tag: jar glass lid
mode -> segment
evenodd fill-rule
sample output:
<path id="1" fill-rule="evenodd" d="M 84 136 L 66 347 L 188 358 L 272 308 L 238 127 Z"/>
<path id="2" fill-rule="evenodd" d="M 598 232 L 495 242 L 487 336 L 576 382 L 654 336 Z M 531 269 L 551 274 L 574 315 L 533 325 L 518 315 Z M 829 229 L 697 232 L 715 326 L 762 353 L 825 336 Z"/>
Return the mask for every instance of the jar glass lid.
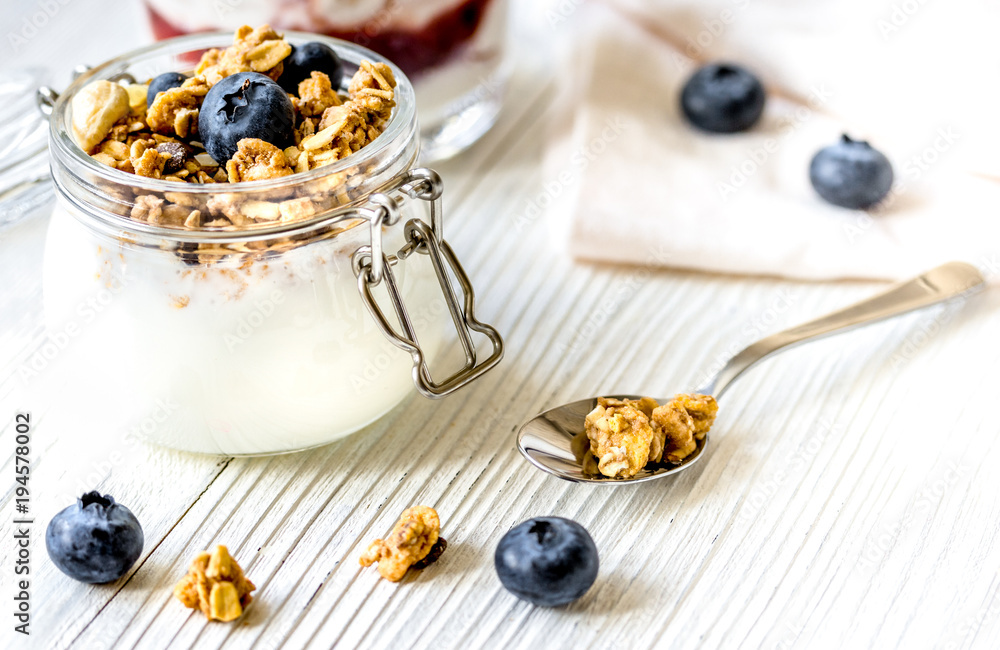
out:
<path id="1" fill-rule="evenodd" d="M 0 226 L 12 223 L 33 212 L 35 208 L 47 202 L 53 195 L 49 172 L 47 154 L 47 123 L 43 115 L 36 105 L 35 94 L 44 81 L 42 71 L 35 69 L 16 69 L 0 73 Z"/>

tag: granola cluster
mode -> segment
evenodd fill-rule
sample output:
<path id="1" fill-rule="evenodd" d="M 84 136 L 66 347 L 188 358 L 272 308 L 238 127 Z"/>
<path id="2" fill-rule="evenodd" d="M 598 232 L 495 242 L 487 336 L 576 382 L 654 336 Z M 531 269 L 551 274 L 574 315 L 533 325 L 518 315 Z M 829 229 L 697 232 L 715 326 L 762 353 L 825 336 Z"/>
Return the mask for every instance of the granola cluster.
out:
<path id="1" fill-rule="evenodd" d="M 186 575 L 175 585 L 173 593 L 187 608 L 200 609 L 209 620 L 230 621 L 239 618 L 252 599 L 251 594 L 256 588 L 252 582 L 245 577 L 242 570 L 223 545 L 218 545 L 212 553 L 202 552 L 193 560 Z"/>
<path id="2" fill-rule="evenodd" d="M 324 166 L 347 157 L 375 140 L 384 130 L 394 108 L 396 81 L 388 65 L 363 61 L 351 81 L 346 94 L 337 93 L 341 83 L 316 70 L 298 86 L 298 95 L 289 95 L 295 111 L 295 144 L 285 149 L 255 138 L 240 139 L 236 154 L 228 161 L 214 161 L 198 139 L 198 118 L 203 100 L 212 86 L 231 74 L 252 71 L 277 79 L 292 48 L 282 36 L 266 25 L 254 29 L 246 25 L 237 30 L 231 48 L 206 50 L 191 76 L 179 86 L 159 93 L 147 107 L 148 84 L 121 84 L 101 79 L 83 87 L 72 99 L 72 126 L 79 145 L 97 161 L 121 171 L 150 178 L 202 185 L 276 179 Z M 124 188 L 108 188 L 113 200 L 112 209 L 141 222 L 186 229 L 237 229 L 263 223 L 304 219 L 345 203 L 350 189 L 342 187 L 344 176 L 338 174 L 306 196 L 276 192 L 273 200 L 249 200 L 220 188 L 220 193 L 192 195 L 179 187 L 177 192 L 151 193 Z"/>
<path id="3" fill-rule="evenodd" d="M 297 145 L 284 150 L 287 159 L 294 164 L 296 171 L 314 168 L 346 157 L 370 143 L 381 134 L 395 104 L 394 97 L 395 79 L 390 68 L 386 64 L 363 61 L 349 86 L 350 98 L 343 102 L 331 91 L 328 77 L 324 73 L 313 72 L 312 77 L 299 84 L 300 97 L 292 101 L 299 111 L 300 121 L 295 133 Z M 303 108 L 313 115 L 303 114 Z"/>
<path id="4" fill-rule="evenodd" d="M 404 511 L 387 539 L 376 539 L 360 558 L 360 564 L 365 567 L 377 563 L 377 569 L 382 577 L 392 582 L 400 582 L 410 568 L 423 568 L 437 559 L 444 550 L 447 544 L 439 535 L 440 523 L 437 512 L 432 508 L 425 506 L 415 506 Z"/>
<path id="5" fill-rule="evenodd" d="M 585 473 L 602 475 L 614 478 L 626 478 L 634 476 L 649 464 L 680 463 L 697 449 L 697 442 L 703 439 L 713 424 L 718 410 L 717 402 L 712 396 L 680 394 L 661 406 L 653 398 L 644 397 L 638 400 L 605 398 L 599 398 L 597 407 L 586 416 L 584 431 L 577 445 Z"/>
<path id="6" fill-rule="evenodd" d="M 233 45 L 225 49 L 211 49 L 205 52 L 195 70 L 195 77 L 202 77 L 210 87 L 228 76 L 241 72 L 256 72 L 267 75 L 273 80 L 278 80 L 283 70 L 283 61 L 291 52 L 291 46 L 267 24 L 255 28 L 245 25 L 236 30 Z"/>

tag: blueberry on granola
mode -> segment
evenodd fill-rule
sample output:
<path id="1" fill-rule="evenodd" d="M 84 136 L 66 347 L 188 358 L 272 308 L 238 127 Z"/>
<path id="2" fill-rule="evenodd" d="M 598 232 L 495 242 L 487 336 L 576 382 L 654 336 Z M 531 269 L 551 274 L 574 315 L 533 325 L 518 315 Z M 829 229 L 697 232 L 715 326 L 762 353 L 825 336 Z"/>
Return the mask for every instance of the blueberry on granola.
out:
<path id="1" fill-rule="evenodd" d="M 141 554 L 144 542 L 142 529 L 137 519 L 129 509 L 119 504 L 109 495 L 101 496 L 97 491 L 91 491 L 80 497 L 77 502 L 58 513 L 50 522 L 47 528 L 45 539 L 47 551 L 54 564 L 66 575 L 85 583 L 106 583 L 116 580 L 126 574 Z"/>
<path id="2" fill-rule="evenodd" d="M 812 159 L 809 170 L 810 180 L 814 188 L 821 197 L 831 204 L 850 209 L 866 209 L 872 207 L 884 198 L 892 188 L 894 177 L 892 165 L 886 156 L 863 141 L 855 141 L 845 134 L 840 142 L 821 149 Z"/>
<path id="3" fill-rule="evenodd" d="M 728 63 L 713 63 L 701 67 L 687 81 L 681 93 L 681 108 L 687 120 L 695 126 L 705 131 L 716 133 L 733 133 L 747 130 L 757 122 L 763 113 L 766 97 L 764 87 L 755 75 L 743 67 Z"/>
<path id="4" fill-rule="evenodd" d="M 334 89 L 338 88 L 343 75 L 343 64 L 333 49 L 324 44 L 316 42 L 311 42 L 298 46 L 292 46 L 292 51 L 283 62 L 284 68 L 277 82 L 289 93 L 297 96 L 299 83 L 310 78 L 313 71 L 325 73 L 331 81 Z"/>
<path id="5" fill-rule="evenodd" d="M 224 163 L 236 153 L 239 141 L 246 138 L 259 139 L 283 149 L 293 142 L 294 108 L 288 95 L 279 85 L 263 74 L 252 72 L 241 72 L 226 77 L 213 86 L 205 96 L 198 118 L 198 132 L 207 151 L 217 162 Z"/>
<path id="6" fill-rule="evenodd" d="M 598 551 L 590 535 L 584 527 L 574 521 L 559 517 L 539 517 L 528 520 L 513 528 L 500 540 L 495 553 L 495 566 L 499 579 L 506 589 L 519 598 L 540 606 L 554 607 L 567 604 L 580 598 L 590 589 L 597 577 L 599 565 Z"/>
<path id="7" fill-rule="evenodd" d="M 159 93 L 170 89 L 180 87 L 188 77 L 178 72 L 166 72 L 155 77 L 149 84 L 147 92 L 147 106 L 152 105 L 154 100 Z"/>

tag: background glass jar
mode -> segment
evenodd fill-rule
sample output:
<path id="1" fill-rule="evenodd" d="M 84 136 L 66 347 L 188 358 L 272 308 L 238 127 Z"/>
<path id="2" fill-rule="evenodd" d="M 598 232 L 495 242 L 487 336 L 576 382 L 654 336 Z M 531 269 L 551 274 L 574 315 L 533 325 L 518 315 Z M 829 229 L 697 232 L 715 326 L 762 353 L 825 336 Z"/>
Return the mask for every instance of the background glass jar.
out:
<path id="1" fill-rule="evenodd" d="M 500 111 L 510 71 L 506 48 L 509 0 L 220 0 L 212 3 L 201 0 L 146 0 L 154 35 L 160 39 L 201 31 L 221 29 L 233 31 L 245 23 L 254 26 L 267 23 L 276 28 L 323 34 L 367 47 L 396 62 L 414 82 L 424 161 L 446 159 L 471 145 L 492 127 Z"/>
<path id="2" fill-rule="evenodd" d="M 188 70 L 201 50 L 227 44 L 230 34 L 212 33 L 172 39 L 105 63 L 75 81 L 54 104 L 50 115 L 51 166 L 58 196 L 47 239 L 44 278 L 46 318 L 51 331 L 62 332 L 86 311 L 99 313 L 99 324 L 87 327 L 77 341 L 86 378 L 77 388 L 92 401 L 117 411 L 126 405 L 140 414 L 170 404 L 170 417 L 145 434 L 154 442 L 179 449 L 220 454 L 260 454 L 294 450 L 331 442 L 379 418 L 410 393 L 414 380 L 429 397 L 444 393 L 470 381 L 500 360 L 503 346 L 493 330 L 473 319 L 469 295 L 463 312 L 451 283 L 465 278 L 440 235 L 439 180 L 433 172 L 411 169 L 419 150 L 412 88 L 405 76 L 383 57 L 351 44 L 324 38 L 344 60 L 347 80 L 363 59 L 389 63 L 397 77 L 396 107 L 381 137 L 346 159 L 304 173 L 253 183 L 200 185 L 139 177 L 101 165 L 81 150 L 70 133 L 72 94 L 89 81 L 130 75 L 145 80 L 164 70 Z M 474 359 L 449 380 L 435 385 L 425 363 L 440 350 L 453 319 L 463 342 L 469 335 L 467 325 L 490 336 L 495 350 L 485 361 Z M 133 211 L 151 203 L 164 211 L 219 210 L 273 217 L 241 227 L 191 229 L 129 218 Z M 282 222 L 281 215 L 306 208 L 312 216 Z M 287 35 L 292 43 L 316 39 L 312 35 Z"/>

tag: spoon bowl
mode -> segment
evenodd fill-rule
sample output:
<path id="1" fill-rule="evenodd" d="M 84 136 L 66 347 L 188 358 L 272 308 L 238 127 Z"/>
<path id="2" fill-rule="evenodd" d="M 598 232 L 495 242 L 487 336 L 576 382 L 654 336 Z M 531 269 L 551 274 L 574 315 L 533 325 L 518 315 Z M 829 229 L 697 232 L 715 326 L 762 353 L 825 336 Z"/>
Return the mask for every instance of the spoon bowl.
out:
<path id="1" fill-rule="evenodd" d="M 641 482 L 677 473 L 694 464 L 700 458 L 708 440 L 708 436 L 697 442 L 697 448 L 679 464 L 660 463 L 643 468 L 633 477 L 626 479 L 587 474 L 583 470 L 579 442 L 584 434 L 584 419 L 597 405 L 597 398 L 587 398 L 545 411 L 523 425 L 518 433 L 517 444 L 524 457 L 537 468 L 569 481 L 587 483 L 624 482 Z M 622 399 L 641 399 L 641 395 L 615 395 Z M 668 400 L 657 400 L 662 403 Z"/>
<path id="2" fill-rule="evenodd" d="M 895 317 L 947 301 L 968 296 L 982 288 L 986 281 L 974 266 L 961 262 L 950 262 L 891 288 L 873 297 L 804 324 L 772 335 L 748 346 L 733 357 L 695 393 L 714 396 L 718 400 L 733 382 L 749 369 L 771 355 L 799 344 Z M 629 478 L 617 478 L 584 473 L 582 463 L 589 446 L 584 429 L 585 418 L 597 405 L 597 397 L 576 401 L 547 410 L 523 424 L 517 434 L 517 446 L 526 459 L 537 468 L 565 480 L 584 483 L 620 484 L 647 481 L 675 474 L 690 467 L 702 457 L 708 445 L 708 435 L 698 442 L 696 450 L 678 464 L 662 463 L 648 466 Z M 620 398 L 641 399 L 642 395 L 616 395 Z"/>

